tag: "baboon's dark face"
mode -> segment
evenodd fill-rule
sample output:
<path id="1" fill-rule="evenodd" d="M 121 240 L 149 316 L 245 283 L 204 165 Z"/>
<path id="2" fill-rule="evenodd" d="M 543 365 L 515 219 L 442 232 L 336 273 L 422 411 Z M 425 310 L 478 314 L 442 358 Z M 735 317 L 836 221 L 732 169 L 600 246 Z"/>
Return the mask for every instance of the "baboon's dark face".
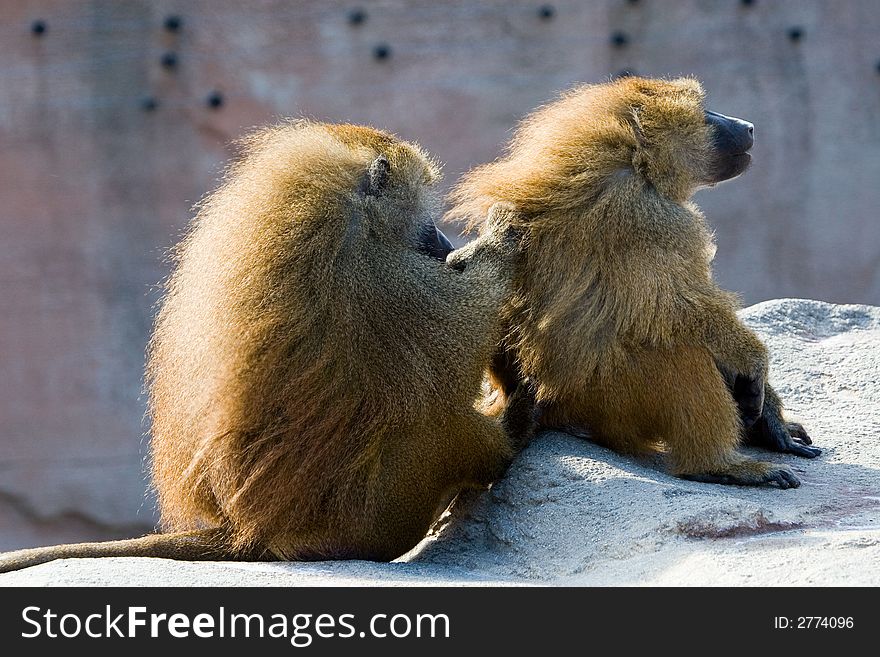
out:
<path id="1" fill-rule="evenodd" d="M 751 156 L 749 152 L 754 142 L 754 128 L 753 124 L 738 118 L 728 116 L 710 111 L 705 111 L 705 121 L 711 128 L 711 147 L 712 151 L 711 162 L 707 176 L 706 183 L 711 185 L 737 177 L 747 169 L 751 161 Z"/>

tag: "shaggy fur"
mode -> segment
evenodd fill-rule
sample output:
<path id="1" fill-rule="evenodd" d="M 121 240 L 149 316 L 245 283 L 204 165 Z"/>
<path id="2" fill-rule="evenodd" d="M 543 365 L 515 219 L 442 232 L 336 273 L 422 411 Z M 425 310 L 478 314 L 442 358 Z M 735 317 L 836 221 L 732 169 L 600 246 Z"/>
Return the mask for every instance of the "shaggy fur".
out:
<path id="1" fill-rule="evenodd" d="M 743 429 L 729 386 L 738 377 L 762 387 L 768 364 L 766 348 L 737 318 L 738 299 L 713 283 L 710 264 L 716 247 L 703 217 L 689 199 L 713 163 L 712 129 L 705 121 L 702 87 L 694 79 L 652 80 L 630 77 L 606 84 L 578 87 L 524 120 L 502 158 L 468 173 L 453 192 L 450 217 L 479 226 L 490 205 L 503 200 L 516 206 L 509 223 L 524 232 L 524 263 L 504 312 L 509 329 L 493 371 L 496 385 L 506 388 L 521 375 L 535 378 L 545 425 L 577 431 L 589 428 L 594 439 L 620 451 L 639 452 L 664 444 L 676 474 L 720 483 L 799 485 L 786 466 L 751 460 L 736 451 Z M 764 411 L 778 433 L 781 425 L 781 402 L 768 390 Z M 500 224 L 480 231 L 507 229 Z M 804 431 L 792 424 L 786 431 Z"/>
<path id="2" fill-rule="evenodd" d="M 501 336 L 499 310 L 507 289 L 512 249 L 493 234 L 459 257 L 455 269 L 420 252 L 419 246 L 438 213 L 437 168 L 416 146 L 366 127 L 295 122 L 260 131 L 245 140 L 243 157 L 229 169 L 223 185 L 202 202 L 189 232 L 179 247 L 150 345 L 147 370 L 153 473 L 165 534 L 115 543 L 60 547 L 17 553 L 0 562 L 0 571 L 61 557 L 135 554 L 194 559 L 394 559 L 415 545 L 458 488 L 488 484 L 500 475 L 533 430 L 534 393 L 524 387 L 499 420 L 476 411 L 483 373 Z"/>

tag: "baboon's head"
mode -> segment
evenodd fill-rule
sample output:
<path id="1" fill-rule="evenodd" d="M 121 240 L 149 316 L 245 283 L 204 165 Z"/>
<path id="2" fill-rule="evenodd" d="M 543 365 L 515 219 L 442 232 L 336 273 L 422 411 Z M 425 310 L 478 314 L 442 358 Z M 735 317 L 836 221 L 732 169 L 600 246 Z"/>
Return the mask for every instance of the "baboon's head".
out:
<path id="1" fill-rule="evenodd" d="M 711 185 L 736 177 L 745 171 L 751 160 L 749 152 L 754 142 L 753 125 L 743 120 L 706 110 L 703 105 L 704 93 L 700 83 L 689 77 L 669 81 L 638 78 L 627 78 L 611 84 L 620 88 L 618 112 L 627 118 L 636 141 L 632 160 L 634 169 L 659 189 L 678 199 L 689 196 L 698 186 Z"/>
<path id="2" fill-rule="evenodd" d="M 362 211 L 370 232 L 392 242 L 402 239 L 411 247 L 442 262 L 454 247 L 434 223 L 438 215 L 440 202 L 434 187 L 440 176 L 438 166 L 416 145 L 403 141 L 388 133 L 367 127 L 351 125 L 325 125 L 322 127 L 350 150 L 352 157 L 350 161 L 355 182 L 353 190 L 357 204 Z"/>
<path id="3" fill-rule="evenodd" d="M 269 233 L 284 241 L 297 232 L 303 236 L 295 241 L 320 258 L 333 245 L 357 246 L 376 241 L 388 247 L 402 245 L 444 262 L 453 245 L 436 229 L 435 220 L 440 214 L 440 199 L 435 187 L 440 178 L 439 168 L 419 147 L 380 130 L 362 126 L 319 123 L 306 120 L 296 120 L 257 130 L 241 140 L 242 156 L 229 168 L 224 185 L 200 205 L 210 215 L 217 206 L 226 217 L 249 216 L 253 219 L 238 226 L 245 232 L 259 226 L 266 232 L 261 239 L 265 242 Z M 316 240 L 327 240 L 322 249 Z"/>
<path id="4" fill-rule="evenodd" d="M 686 201 L 698 188 L 738 176 L 749 166 L 754 127 L 750 123 L 705 110 L 704 92 L 699 82 L 691 77 L 670 80 L 623 77 L 608 83 L 578 86 L 528 116 L 519 127 L 504 157 L 467 174 L 451 195 L 455 206 L 448 216 L 453 219 L 464 218 L 478 224 L 495 201 L 506 201 L 515 204 L 524 223 L 535 225 L 534 218 L 548 216 L 548 210 L 568 212 L 591 205 L 608 187 L 637 182 L 678 203 Z"/>

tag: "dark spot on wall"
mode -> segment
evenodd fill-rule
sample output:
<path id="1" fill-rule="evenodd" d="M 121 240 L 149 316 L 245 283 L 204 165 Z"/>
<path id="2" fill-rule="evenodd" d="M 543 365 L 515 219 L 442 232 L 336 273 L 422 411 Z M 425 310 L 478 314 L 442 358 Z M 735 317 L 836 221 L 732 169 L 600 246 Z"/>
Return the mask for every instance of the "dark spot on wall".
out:
<path id="1" fill-rule="evenodd" d="M 350 10 L 348 14 L 348 22 L 352 25 L 360 25 L 364 23 L 367 19 L 367 15 L 366 11 L 360 8 L 355 8 Z"/>
<path id="2" fill-rule="evenodd" d="M 178 63 L 178 58 L 176 53 L 172 51 L 168 51 L 163 54 L 160 61 L 163 68 L 170 70 L 176 68 Z"/>
<path id="3" fill-rule="evenodd" d="M 163 25 L 166 30 L 170 32 L 178 32 L 182 27 L 183 22 L 181 17 L 178 15 L 169 15 L 164 19 Z"/>
<path id="4" fill-rule="evenodd" d="M 392 51 L 390 46 L 384 43 L 380 43 L 375 46 L 373 50 L 373 54 L 375 59 L 382 61 L 388 59 L 391 55 Z"/>
<path id="5" fill-rule="evenodd" d="M 556 11 L 554 5 L 546 4 L 539 7 L 538 12 L 538 16 L 543 20 L 548 20 L 552 19 L 555 15 Z"/>
<path id="6" fill-rule="evenodd" d="M 212 109 L 218 109 L 223 106 L 225 101 L 224 97 L 221 92 L 214 90 L 207 96 L 206 101 L 207 105 Z"/>

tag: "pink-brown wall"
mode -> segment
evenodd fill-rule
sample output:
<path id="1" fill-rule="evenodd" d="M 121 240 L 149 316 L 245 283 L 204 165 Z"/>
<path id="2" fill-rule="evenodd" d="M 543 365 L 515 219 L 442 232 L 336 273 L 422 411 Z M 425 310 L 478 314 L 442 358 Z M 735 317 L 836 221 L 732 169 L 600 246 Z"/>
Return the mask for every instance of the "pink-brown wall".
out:
<path id="1" fill-rule="evenodd" d="M 143 475 L 144 437 L 141 371 L 158 283 L 167 272 L 162 256 L 186 224 L 191 204 L 214 185 L 234 139 L 250 126 L 290 115 L 375 124 L 420 142 L 446 165 L 447 183 L 473 165 L 494 158 L 520 116 L 576 81 L 598 81 L 626 68 L 645 75 L 693 74 L 704 80 L 712 108 L 756 123 L 755 165 L 742 179 L 697 195 L 718 236 L 717 274 L 723 285 L 741 292 L 747 302 L 789 295 L 836 301 L 880 303 L 880 41 L 880 5 L 874 0 L 756 0 L 748 7 L 739 0 L 555 1 L 551 17 L 540 16 L 541 2 L 454 0 L 352 2 L 333 0 L 237 2 L 230 0 L 5 0 L 0 18 L 0 255 L 0 549 L 66 540 L 120 536 L 150 528 L 156 520 Z M 177 33 L 162 26 L 172 13 L 183 18 Z M 224 102 L 213 110 L 205 100 L 217 90 Z M 177 65 L 163 68 L 161 57 L 172 51 Z M 46 21 L 42 36 L 31 33 L 34 20 Z M 353 25 L 349 15 L 357 6 L 365 19 Z M 381 43 L 391 51 L 383 60 L 374 55 Z M 625 44 L 613 45 L 614 32 L 625 34 Z"/>

